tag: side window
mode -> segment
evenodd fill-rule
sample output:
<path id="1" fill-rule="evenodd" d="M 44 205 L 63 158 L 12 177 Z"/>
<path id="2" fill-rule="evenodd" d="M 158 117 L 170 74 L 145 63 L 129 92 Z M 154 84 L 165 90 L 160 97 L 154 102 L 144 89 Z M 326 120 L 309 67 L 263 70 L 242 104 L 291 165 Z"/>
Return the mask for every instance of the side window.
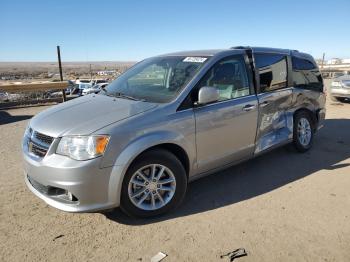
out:
<path id="1" fill-rule="evenodd" d="M 198 96 L 198 91 L 201 87 L 206 86 L 215 87 L 218 91 L 220 96 L 219 101 L 229 100 L 229 99 L 241 97 L 249 95 L 250 91 L 248 78 L 245 61 L 243 56 L 233 56 L 224 59 L 215 64 L 205 75 L 200 81 L 197 85 L 195 89 Z"/>
<path id="2" fill-rule="evenodd" d="M 258 71 L 260 80 L 260 92 L 268 92 L 279 89 L 287 87 L 287 58 L 285 55 L 275 54 L 255 54 L 255 65 Z"/>
<path id="3" fill-rule="evenodd" d="M 306 59 L 295 57 L 293 55 L 292 60 L 292 65 L 293 71 L 292 69 L 293 87 L 306 88 L 321 91 L 323 90 L 323 82 L 320 71 L 318 69 L 316 65 L 311 61 Z"/>

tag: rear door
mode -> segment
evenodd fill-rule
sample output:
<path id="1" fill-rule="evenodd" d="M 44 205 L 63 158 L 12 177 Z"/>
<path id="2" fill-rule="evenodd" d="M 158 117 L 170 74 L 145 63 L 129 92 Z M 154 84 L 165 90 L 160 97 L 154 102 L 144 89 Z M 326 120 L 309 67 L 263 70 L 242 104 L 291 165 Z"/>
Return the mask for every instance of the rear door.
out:
<path id="1" fill-rule="evenodd" d="M 272 53 L 254 53 L 254 58 L 258 83 L 259 117 L 255 153 L 259 153 L 267 149 L 285 142 L 292 138 L 293 130 L 293 116 L 290 110 L 292 103 L 293 92 L 291 87 L 288 86 L 288 59 L 286 54 Z"/>
<path id="2" fill-rule="evenodd" d="M 193 92 L 197 92 L 203 86 L 209 86 L 214 87 L 219 91 L 220 97 L 219 101 L 214 103 L 197 107 L 194 109 L 196 125 L 197 161 L 199 172 L 204 172 L 227 164 L 240 159 L 252 156 L 254 149 L 254 145 L 256 133 L 258 109 L 256 96 L 248 76 L 246 56 L 241 55 L 234 55 L 223 59 L 216 63 L 205 75 L 195 88 Z"/>

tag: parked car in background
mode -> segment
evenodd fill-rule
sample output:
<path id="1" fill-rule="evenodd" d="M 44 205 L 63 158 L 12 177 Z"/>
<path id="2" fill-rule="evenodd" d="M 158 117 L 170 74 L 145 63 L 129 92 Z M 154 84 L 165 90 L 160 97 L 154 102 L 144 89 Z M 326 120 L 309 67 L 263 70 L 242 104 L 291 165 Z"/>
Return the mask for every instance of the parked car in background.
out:
<path id="1" fill-rule="evenodd" d="M 325 115 L 325 94 L 322 77 L 314 60 L 310 55 L 293 50 L 266 48 L 235 47 L 230 49 L 181 52 L 153 57 L 140 62 L 120 76 L 97 95 L 81 97 L 58 105 L 41 112 L 31 119 L 23 137 L 23 153 L 26 184 L 33 193 L 54 207 L 71 212 L 93 211 L 118 207 L 131 216 L 148 217 L 162 214 L 177 207 L 185 197 L 188 182 L 246 160 L 291 142 L 298 152 L 305 152 L 312 147 L 315 133 L 322 125 Z"/>
<path id="2" fill-rule="evenodd" d="M 78 94 L 81 96 L 84 90 L 84 89 L 91 88 L 92 85 L 89 83 L 79 82 L 81 83 L 79 83 L 74 86 L 73 87 L 73 88 L 78 89 Z"/>
<path id="3" fill-rule="evenodd" d="M 94 93 L 96 94 L 102 90 L 100 89 L 103 89 L 107 87 L 108 83 L 100 83 L 88 88 L 86 88 L 82 91 L 82 95 L 85 95 Z"/>
<path id="4" fill-rule="evenodd" d="M 81 90 L 79 87 L 79 84 L 74 84 L 76 85 L 73 85 L 69 87 L 65 90 L 66 95 L 69 96 L 80 96 L 82 91 Z"/>
<path id="5" fill-rule="evenodd" d="M 104 79 L 94 79 L 96 80 L 91 80 L 91 83 L 93 86 L 97 84 L 103 84 L 108 83 L 108 80 Z"/>
<path id="6" fill-rule="evenodd" d="M 65 92 L 67 96 L 81 96 L 83 92 L 84 89 L 91 88 L 91 84 L 87 83 L 78 83 L 80 84 L 76 84 L 65 89 Z M 62 96 L 62 92 L 61 90 L 59 91 L 49 92 L 47 96 L 49 98 L 61 97 Z"/>
<path id="7" fill-rule="evenodd" d="M 9 101 L 9 94 L 6 92 L 4 92 L 0 91 L 0 102 L 5 102 Z"/>
<path id="8" fill-rule="evenodd" d="M 11 102 L 15 101 L 22 100 L 26 97 L 25 96 L 23 93 L 18 94 L 14 93 L 2 92 L 0 90 L 0 102 Z"/>
<path id="9" fill-rule="evenodd" d="M 338 101 L 343 102 L 347 99 L 350 99 L 350 75 L 343 75 L 341 76 L 333 79 L 333 80 L 331 84 L 330 95 L 332 101 Z"/>
<path id="10" fill-rule="evenodd" d="M 60 90 L 61 91 L 54 90 L 50 90 L 46 92 L 45 95 L 46 98 L 52 98 L 61 97 L 62 95 L 62 91 Z"/>
<path id="11" fill-rule="evenodd" d="M 75 82 L 76 84 L 85 83 L 91 84 L 91 81 L 93 80 L 87 79 L 77 79 Z"/>

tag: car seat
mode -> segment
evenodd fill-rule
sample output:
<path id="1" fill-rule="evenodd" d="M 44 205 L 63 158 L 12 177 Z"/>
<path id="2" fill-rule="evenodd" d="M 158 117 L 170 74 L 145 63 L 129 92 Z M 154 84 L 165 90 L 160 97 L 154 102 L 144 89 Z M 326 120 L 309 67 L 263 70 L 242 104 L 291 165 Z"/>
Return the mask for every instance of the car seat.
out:
<path id="1" fill-rule="evenodd" d="M 209 84 L 217 89 L 219 93 L 220 99 L 221 100 L 231 99 L 234 86 L 233 81 L 235 69 L 233 64 L 229 63 L 225 63 L 220 65 L 213 70 L 215 70 L 214 77 L 211 79 Z"/>

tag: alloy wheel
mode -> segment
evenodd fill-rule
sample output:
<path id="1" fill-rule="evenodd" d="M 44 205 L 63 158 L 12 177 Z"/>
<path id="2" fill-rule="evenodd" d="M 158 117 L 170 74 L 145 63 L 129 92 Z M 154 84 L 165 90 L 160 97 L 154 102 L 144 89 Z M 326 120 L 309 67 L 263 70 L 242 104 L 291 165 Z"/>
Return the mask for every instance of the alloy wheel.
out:
<path id="1" fill-rule="evenodd" d="M 176 188 L 176 181 L 175 177 L 173 173 L 170 169 L 163 165 L 159 164 L 152 164 L 143 167 L 139 169 L 132 175 L 128 185 L 128 195 L 131 202 L 137 207 L 143 210 L 147 210 L 147 211 L 160 209 L 170 202 L 174 195 Z"/>
<path id="2" fill-rule="evenodd" d="M 308 119 L 301 117 L 298 124 L 298 126 L 297 132 L 299 143 L 305 147 L 308 146 L 311 140 L 312 134 L 311 126 L 308 120 Z"/>

